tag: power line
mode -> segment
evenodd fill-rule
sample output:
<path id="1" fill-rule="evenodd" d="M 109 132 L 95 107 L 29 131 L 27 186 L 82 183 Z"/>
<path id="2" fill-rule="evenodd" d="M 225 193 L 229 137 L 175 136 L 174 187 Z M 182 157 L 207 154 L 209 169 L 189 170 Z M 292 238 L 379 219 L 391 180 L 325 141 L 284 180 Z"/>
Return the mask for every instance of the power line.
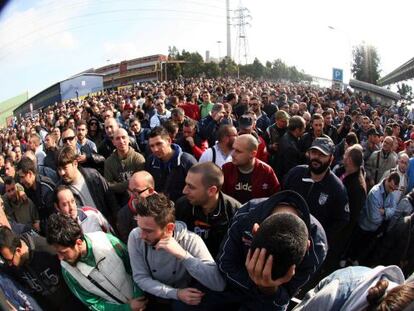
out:
<path id="1" fill-rule="evenodd" d="M 164 9 L 134 9 L 128 8 L 130 9 L 119 9 L 109 10 L 79 15 L 61 20 L 57 22 L 47 24 L 42 26 L 18 38 L 7 43 L 0 48 L 4 49 L 23 39 L 25 39 L 43 30 L 51 28 L 56 25 L 64 23 L 73 19 L 89 17 L 92 17 L 100 15 L 119 13 L 128 12 L 157 12 L 178 13 L 182 13 L 186 14 L 207 16 L 220 18 L 224 18 L 224 15 L 220 15 L 203 12 L 192 11 L 188 10 Z"/>
<path id="2" fill-rule="evenodd" d="M 250 26 L 250 22 L 252 18 L 250 12 L 247 8 L 242 6 L 241 2 L 240 0 L 239 8 L 233 11 L 237 15 L 233 17 L 234 22 L 232 26 L 236 26 L 237 32 L 236 30 L 237 35 L 236 36 L 235 45 L 238 57 L 238 63 L 241 64 L 243 58 L 246 64 L 248 63 L 249 51 L 248 40 L 246 28 L 248 26 Z"/>
<path id="3" fill-rule="evenodd" d="M 137 18 L 121 18 L 123 19 L 108 20 L 102 21 L 104 22 L 89 23 L 72 27 L 66 28 L 50 34 L 43 36 L 42 39 L 44 39 L 55 36 L 64 32 L 69 31 L 81 29 L 90 27 L 99 26 L 103 24 L 109 24 L 121 22 L 128 22 L 135 23 Z M 179 20 L 184 20 L 189 22 L 200 23 L 211 23 L 211 19 L 193 19 L 184 17 Z M 0 53 L 0 61 L 2 61 L 10 55 L 14 53 L 12 49 L 11 51 L 7 52 L 2 55 Z M 25 48 L 33 45 L 33 42 L 32 42 L 19 46 L 19 48 Z M 139 19 L 146 20 L 154 20 L 155 16 L 149 17 L 142 17 Z M 175 17 L 163 17 L 166 19 L 175 20 Z"/>

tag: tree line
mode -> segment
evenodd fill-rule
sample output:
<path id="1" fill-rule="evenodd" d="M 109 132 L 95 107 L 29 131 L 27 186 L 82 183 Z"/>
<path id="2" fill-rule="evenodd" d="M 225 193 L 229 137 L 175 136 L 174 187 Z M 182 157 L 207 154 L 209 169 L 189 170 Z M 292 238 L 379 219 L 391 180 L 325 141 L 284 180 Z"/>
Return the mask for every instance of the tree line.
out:
<path id="1" fill-rule="evenodd" d="M 234 77 L 274 80 L 287 80 L 293 82 L 308 81 L 312 81 L 311 75 L 306 74 L 303 70 L 299 70 L 294 66 L 289 66 L 280 59 L 277 59 L 272 62 L 268 61 L 263 65 L 256 57 L 251 64 L 241 65 L 236 64 L 233 60 L 227 57 L 222 58 L 219 62 L 205 62 L 202 56 L 197 52 L 191 52 L 183 50 L 180 53 L 176 47 L 169 47 L 169 61 L 173 62 L 167 64 L 168 79 L 176 79 L 181 76 L 188 77 L 204 77 L 208 78 L 227 77 Z M 172 61 L 184 61 L 180 63 L 175 63 Z"/>

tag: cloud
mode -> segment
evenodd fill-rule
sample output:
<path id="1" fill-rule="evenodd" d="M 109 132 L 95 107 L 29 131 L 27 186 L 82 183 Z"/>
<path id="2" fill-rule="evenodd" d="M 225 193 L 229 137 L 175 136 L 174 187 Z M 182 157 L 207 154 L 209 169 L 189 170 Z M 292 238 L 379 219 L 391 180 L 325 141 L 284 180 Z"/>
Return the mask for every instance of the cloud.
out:
<path id="1" fill-rule="evenodd" d="M 15 61 L 22 57 L 32 54 L 39 49 L 46 50 L 51 49 L 55 50 L 60 48 L 65 49 L 76 47 L 76 39 L 70 31 L 71 24 L 78 14 L 84 9 L 88 2 L 86 1 L 76 5 L 63 2 L 48 2 L 42 1 L 34 7 L 26 8 L 22 10 L 14 10 L 0 23 L 0 61 L 4 61 L 7 57 L 7 61 Z"/>

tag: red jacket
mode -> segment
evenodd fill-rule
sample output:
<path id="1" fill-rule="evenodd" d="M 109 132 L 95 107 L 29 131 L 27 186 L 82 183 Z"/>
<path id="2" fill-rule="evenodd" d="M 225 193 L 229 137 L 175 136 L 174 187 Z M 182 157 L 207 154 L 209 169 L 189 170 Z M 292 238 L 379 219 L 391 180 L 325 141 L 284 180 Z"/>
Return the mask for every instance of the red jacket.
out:
<path id="1" fill-rule="evenodd" d="M 253 172 L 252 172 L 250 181 L 252 186 L 251 195 L 250 199 L 268 197 L 272 195 L 280 190 L 280 184 L 272 168 L 267 164 L 260 160 L 256 158 L 255 161 Z M 236 195 L 235 187 L 239 180 L 239 169 L 231 162 L 227 162 L 229 163 L 224 164 L 222 168 L 224 176 L 223 192 L 236 199 L 238 199 Z"/>

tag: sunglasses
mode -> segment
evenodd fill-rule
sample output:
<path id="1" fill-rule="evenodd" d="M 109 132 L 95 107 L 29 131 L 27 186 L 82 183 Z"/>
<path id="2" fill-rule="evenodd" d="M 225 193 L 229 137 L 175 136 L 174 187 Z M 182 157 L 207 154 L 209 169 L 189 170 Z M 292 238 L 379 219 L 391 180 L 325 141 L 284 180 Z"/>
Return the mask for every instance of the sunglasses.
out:
<path id="1" fill-rule="evenodd" d="M 133 195 L 137 197 L 141 195 L 141 194 L 151 188 L 149 187 L 147 187 L 142 190 L 136 189 L 132 189 L 128 188 L 128 191 L 132 193 Z"/>
<path id="2" fill-rule="evenodd" d="M 62 138 L 62 142 L 65 143 L 67 143 L 69 141 L 74 141 L 72 140 L 76 137 L 74 136 L 70 136 L 68 137 Z"/>

